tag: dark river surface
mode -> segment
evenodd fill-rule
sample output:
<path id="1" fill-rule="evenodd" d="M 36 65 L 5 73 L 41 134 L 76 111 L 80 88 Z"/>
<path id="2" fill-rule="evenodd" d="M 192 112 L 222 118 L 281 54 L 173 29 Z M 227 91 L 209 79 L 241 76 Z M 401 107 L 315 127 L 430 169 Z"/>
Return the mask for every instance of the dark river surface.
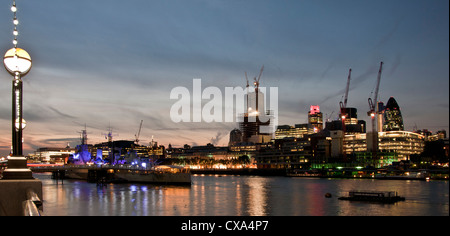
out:
<path id="1" fill-rule="evenodd" d="M 192 186 L 172 186 L 124 183 L 118 184 L 111 184 L 101 187 L 94 184 L 79 180 L 64 180 L 63 184 L 52 179 L 50 173 L 38 173 L 33 175 L 43 182 L 44 215 L 49 216 L 449 216 L 449 181 L 378 180 L 366 179 L 331 179 L 288 177 L 236 176 L 214 176 L 192 175 Z M 397 191 L 399 195 L 405 197 L 405 201 L 389 204 L 342 201 L 337 198 L 346 195 L 350 190 Z M 332 193 L 332 198 L 325 198 L 325 193 Z"/>

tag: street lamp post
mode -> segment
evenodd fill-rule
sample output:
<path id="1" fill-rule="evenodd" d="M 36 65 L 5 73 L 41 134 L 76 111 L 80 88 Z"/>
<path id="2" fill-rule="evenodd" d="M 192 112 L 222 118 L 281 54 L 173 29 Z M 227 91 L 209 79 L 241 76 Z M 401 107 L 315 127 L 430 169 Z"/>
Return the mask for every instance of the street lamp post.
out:
<path id="1" fill-rule="evenodd" d="M 22 79 L 30 70 L 32 66 L 32 61 L 30 55 L 24 50 L 17 47 L 18 42 L 17 37 L 19 33 L 17 29 L 19 22 L 16 15 L 17 8 L 14 0 L 11 10 L 14 14 L 13 22 L 14 26 L 14 32 L 13 30 L 14 39 L 13 41 L 14 47 L 8 50 L 5 54 L 3 60 L 5 68 L 13 77 L 12 86 L 12 153 L 8 160 L 8 167 L 3 172 L 3 179 L 33 179 L 31 170 L 27 166 L 27 162 L 23 154 L 22 133 L 25 126 L 25 121 L 23 118 L 23 110 L 22 106 L 23 94 L 23 84 Z"/>
<path id="2" fill-rule="evenodd" d="M 30 71 L 32 63 L 31 58 L 28 53 L 24 50 L 20 48 L 12 48 L 5 53 L 4 59 L 4 63 L 5 67 L 10 74 L 14 76 L 12 84 L 12 126 L 13 148 L 12 156 L 23 156 L 22 134 L 24 126 L 22 103 L 23 99 L 23 83 L 22 78 Z"/>
<path id="3" fill-rule="evenodd" d="M 22 134 L 25 123 L 23 116 L 22 102 L 23 98 L 23 83 L 22 78 L 30 71 L 32 64 L 31 56 L 23 49 L 14 47 L 6 52 L 4 59 L 4 65 L 7 71 L 14 77 L 12 83 L 12 145 L 13 147 L 11 156 L 8 160 L 8 168 L 3 171 L 3 179 L 32 179 L 32 172 L 27 167 L 26 159 L 23 155 Z"/>
<path id="4" fill-rule="evenodd" d="M 13 76 L 12 85 L 12 145 L 13 147 L 11 155 L 8 159 L 7 168 L 3 170 L 3 175 L 0 179 L 0 216 L 20 216 L 29 215 L 26 207 L 30 201 L 29 197 L 30 193 L 37 196 L 42 201 L 43 197 L 42 190 L 42 183 L 39 179 L 33 178 L 32 172 L 27 166 L 27 159 L 23 156 L 22 133 L 26 123 L 22 116 L 22 101 L 23 97 L 22 78 L 30 71 L 32 64 L 30 55 L 24 50 L 17 47 L 18 42 L 17 37 L 19 33 L 17 29 L 19 22 L 16 15 L 17 9 L 15 0 L 10 10 L 14 13 L 13 24 L 14 22 L 13 41 L 14 47 L 6 52 L 3 58 L 3 62 L 6 70 Z M 43 211 L 43 206 L 39 206 L 39 211 Z"/>

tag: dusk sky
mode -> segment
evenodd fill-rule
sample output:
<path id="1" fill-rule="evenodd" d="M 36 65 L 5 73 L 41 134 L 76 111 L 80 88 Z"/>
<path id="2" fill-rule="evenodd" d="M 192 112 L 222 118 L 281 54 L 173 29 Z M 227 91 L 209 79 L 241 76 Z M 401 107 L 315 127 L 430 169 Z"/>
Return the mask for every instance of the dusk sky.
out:
<path id="1" fill-rule="evenodd" d="M 368 99 L 375 87 L 380 61 L 384 63 L 378 99 L 386 103 L 391 96 L 395 98 L 401 109 L 406 130 L 413 131 L 414 127 L 436 131 L 444 129 L 449 135 L 449 0 L 281 0 L 79 0 L 75 1 L 45 0 L 33 1 L 17 0 L 19 27 L 18 46 L 28 51 L 33 60 L 33 67 L 24 80 L 24 117 L 28 124 L 24 132 L 24 155 L 42 147 L 61 147 L 80 144 L 80 133 L 86 123 L 90 145 L 105 141 L 105 135 L 111 126 L 115 140 L 133 140 L 142 119 L 141 144 L 148 144 L 152 137 L 162 145 L 205 145 L 210 142 L 219 145 L 227 145 L 230 131 L 237 127 L 237 123 L 174 123 L 170 118 L 170 108 L 177 100 L 169 99 L 172 88 L 183 86 L 192 91 L 193 78 L 202 78 L 202 89 L 212 85 L 224 91 L 225 87 L 245 87 L 245 72 L 252 78 L 258 75 L 261 65 L 265 67 L 261 80 L 261 87 L 278 87 L 279 125 L 306 123 L 310 105 L 319 105 L 324 115 L 336 119 L 346 84 L 349 67 L 353 70 L 348 106 L 358 108 L 358 117 L 370 124 Z M 0 156 L 7 156 L 11 146 L 11 77 L 2 66 L 0 73 Z M 13 47 L 12 0 L 0 0 L 0 48 L 3 53 Z"/>

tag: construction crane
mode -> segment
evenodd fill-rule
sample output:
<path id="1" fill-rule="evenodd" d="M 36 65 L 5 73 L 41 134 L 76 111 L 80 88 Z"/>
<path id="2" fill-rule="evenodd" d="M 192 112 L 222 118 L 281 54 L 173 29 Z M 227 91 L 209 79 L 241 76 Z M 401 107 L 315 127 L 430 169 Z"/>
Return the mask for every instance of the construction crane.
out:
<path id="1" fill-rule="evenodd" d="M 250 87 L 249 86 L 249 81 L 247 76 L 247 72 L 245 72 L 246 82 L 246 88 Z"/>
<path id="2" fill-rule="evenodd" d="M 246 105 L 247 103 L 246 113 L 248 113 L 249 107 L 248 109 L 249 104 L 248 106 L 248 101 L 249 85 L 249 81 L 247 76 L 247 72 L 245 72 L 246 82 L 246 94 L 247 92 L 246 99 Z"/>
<path id="3" fill-rule="evenodd" d="M 341 101 L 340 103 L 341 113 L 344 107 L 345 108 L 346 108 L 348 99 L 349 90 L 351 78 L 351 74 L 352 70 L 350 67 L 349 72 L 346 88 L 344 96 L 344 102 Z"/>
<path id="4" fill-rule="evenodd" d="M 345 127 L 345 119 L 346 119 L 348 114 L 347 113 L 346 107 L 347 107 L 348 96 L 350 84 L 351 78 L 351 74 L 352 70 L 350 67 L 349 71 L 349 75 L 348 76 L 346 88 L 344 96 L 344 102 L 341 101 L 340 104 L 340 108 L 342 124 L 342 128 L 344 133 L 346 132 Z"/>
<path id="5" fill-rule="evenodd" d="M 333 110 L 332 113 L 330 115 L 326 114 L 326 122 L 329 122 L 331 120 L 331 116 L 335 113 L 334 112 Z"/>
<path id="6" fill-rule="evenodd" d="M 342 125 L 342 129 L 344 137 L 345 137 L 346 129 L 346 124 L 345 124 L 347 116 L 348 116 L 346 107 L 347 107 L 348 96 L 351 78 L 351 74 L 352 70 L 350 67 L 346 87 L 346 88 L 344 96 L 344 102 L 341 101 L 340 104 L 340 113 Z M 345 162 L 347 158 L 346 153 L 344 150 L 343 154 Z"/>
<path id="7" fill-rule="evenodd" d="M 378 143 L 377 131 L 375 125 L 375 119 L 377 111 L 376 106 L 378 98 L 379 87 L 381 78 L 383 63 L 384 62 L 381 62 L 378 74 L 376 87 L 374 96 L 374 100 L 372 100 L 369 96 L 368 100 L 369 106 L 370 111 L 369 109 L 368 115 L 371 116 L 372 128 L 372 142 L 373 140 L 372 155 L 373 160 L 375 163 L 376 155 L 377 155 Z"/>
<path id="8" fill-rule="evenodd" d="M 259 85 L 260 79 L 264 69 L 264 65 L 263 65 L 260 71 L 260 73 L 257 79 L 255 76 L 254 81 L 254 82 L 256 97 L 256 111 L 259 112 L 258 104 L 259 102 L 258 98 L 259 90 Z"/>
<path id="9" fill-rule="evenodd" d="M 374 118 L 376 111 L 376 107 L 375 107 L 377 103 L 378 97 L 379 87 L 381 78 L 382 68 L 384 63 L 382 62 L 381 61 L 378 74 L 376 87 L 374 96 L 374 100 L 373 100 L 370 98 L 368 99 L 370 111 L 368 113 L 369 116 L 372 116 L 372 120 Z"/>
<path id="10" fill-rule="evenodd" d="M 139 143 L 139 138 L 142 126 L 143 120 L 141 120 L 139 129 L 137 134 L 135 134 L 135 142 L 137 146 Z"/>

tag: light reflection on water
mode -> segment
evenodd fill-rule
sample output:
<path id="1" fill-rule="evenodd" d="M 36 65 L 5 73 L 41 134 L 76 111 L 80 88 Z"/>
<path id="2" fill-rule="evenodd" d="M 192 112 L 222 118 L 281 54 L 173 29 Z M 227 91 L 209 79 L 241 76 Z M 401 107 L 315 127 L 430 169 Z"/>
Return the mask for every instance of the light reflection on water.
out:
<path id="1" fill-rule="evenodd" d="M 193 176 L 193 184 L 189 186 L 168 186 L 137 184 L 109 184 L 103 187 L 98 187 L 94 184 L 76 180 L 64 180 L 63 185 L 51 179 L 49 174 L 34 174 L 43 181 L 44 215 L 117 216 L 238 216 L 300 216 L 383 215 L 405 216 L 416 215 L 449 215 L 449 181 L 409 181 L 354 179 L 329 179 L 245 176 Z M 393 204 L 359 203 L 338 200 L 337 197 L 345 195 L 349 190 L 364 190 L 397 191 L 401 195 L 406 197 L 406 201 Z M 324 197 L 325 193 L 330 193 L 334 196 L 328 199 Z"/>

